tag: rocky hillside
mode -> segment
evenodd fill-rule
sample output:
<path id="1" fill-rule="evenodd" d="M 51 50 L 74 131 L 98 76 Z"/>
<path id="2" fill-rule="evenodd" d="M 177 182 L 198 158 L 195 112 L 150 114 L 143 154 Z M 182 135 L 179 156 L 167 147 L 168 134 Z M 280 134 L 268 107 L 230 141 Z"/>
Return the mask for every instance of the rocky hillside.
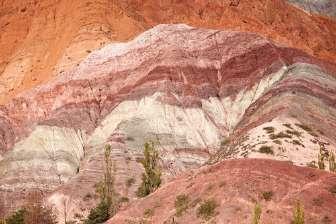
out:
<path id="1" fill-rule="evenodd" d="M 74 67 L 91 52 L 111 42 L 131 40 L 137 35 L 159 24 L 168 23 L 183 23 L 198 27 L 255 32 L 289 46 L 299 48 L 313 55 L 332 61 L 336 58 L 336 48 L 335 44 L 336 34 L 336 27 L 335 22 L 329 19 L 315 15 L 310 15 L 282 0 L 194 0 L 190 1 L 124 0 L 71 0 L 1 0 L 0 5 L 0 50 L 0 102 L 4 102 L 21 92 L 51 79 Z M 335 7 L 327 5 L 321 8 L 331 10 Z"/>
<path id="2" fill-rule="evenodd" d="M 148 197 L 137 201 L 125 210 L 120 212 L 108 222 L 108 224 L 139 223 L 206 223 L 231 224 L 252 223 L 254 208 L 258 202 L 261 208 L 261 223 L 290 223 L 293 218 L 293 211 L 298 201 L 304 204 L 305 214 L 305 223 L 335 223 L 336 217 L 335 209 L 336 197 L 336 175 L 309 168 L 296 167 L 284 162 L 245 159 L 243 160 L 232 160 L 223 162 L 216 165 L 189 172 L 173 180 Z"/>
<path id="3" fill-rule="evenodd" d="M 324 155 L 335 151 L 336 135 L 332 131 L 336 125 L 336 65 L 313 57 L 300 50 L 286 47 L 253 33 L 204 29 L 181 24 L 156 26 L 128 42 L 111 44 L 92 52 L 80 63 L 51 81 L 18 95 L 1 107 L 0 128 L 1 157 L 0 164 L 0 190 L 2 206 L 8 211 L 21 206 L 29 190 L 39 189 L 46 193 L 46 201 L 56 209 L 60 221 L 64 219 L 63 212 L 66 201 L 69 219 L 80 220 L 98 200 L 94 195 L 96 185 L 102 178 L 102 163 L 105 145 L 110 143 L 115 167 L 116 189 L 120 195 L 132 201 L 136 199 L 135 192 L 140 183 L 143 169 L 139 162 L 144 142 L 153 141 L 159 151 L 164 182 L 187 170 L 198 168 L 208 162 L 213 163 L 232 158 L 263 158 L 288 161 L 301 166 L 316 164 L 322 145 Z M 301 186 L 293 173 L 292 180 L 279 184 L 275 197 L 281 201 L 287 198 L 275 213 L 274 220 L 288 219 L 295 193 Z M 269 165 L 276 173 L 283 168 L 299 173 L 307 169 L 294 167 L 288 163 L 247 161 L 231 163 L 243 170 L 245 164 L 261 164 L 258 169 L 263 171 Z M 314 177 L 299 176 L 298 179 L 308 186 L 322 182 L 330 176 L 330 184 L 334 184 L 333 175 L 308 169 Z M 222 174 L 225 180 L 233 175 L 224 176 L 226 164 L 215 166 L 221 174 L 211 175 L 209 171 L 205 178 L 216 178 Z M 327 210 L 334 199 L 328 199 L 322 207 L 327 217 L 333 219 L 333 209 Z M 242 196 L 242 212 L 250 210 L 253 200 Z M 314 209 L 309 207 L 307 211 L 312 223 L 323 216 L 313 215 Z M 159 223 L 172 215 L 170 210 L 164 216 Z M 250 217 L 239 215 L 238 223 Z M 286 189 L 291 191 L 293 195 L 284 196 Z M 325 190 L 326 198 L 332 198 L 332 194 Z M 227 207 L 227 212 L 232 216 L 235 212 Z M 263 189 L 259 188 L 254 193 L 254 198 Z M 245 174 L 237 179 L 237 184 L 243 180 Z M 191 181 L 182 176 L 183 184 Z M 155 195 L 164 194 L 164 188 Z M 270 175 L 262 172 L 261 177 Z M 126 184 L 133 178 L 132 185 Z M 220 191 L 216 184 L 215 193 Z M 174 200 L 172 193 L 169 204 Z M 266 186 L 272 190 L 275 185 Z M 306 192 L 302 197 L 308 197 Z M 188 216 L 186 220 L 194 219 Z"/>

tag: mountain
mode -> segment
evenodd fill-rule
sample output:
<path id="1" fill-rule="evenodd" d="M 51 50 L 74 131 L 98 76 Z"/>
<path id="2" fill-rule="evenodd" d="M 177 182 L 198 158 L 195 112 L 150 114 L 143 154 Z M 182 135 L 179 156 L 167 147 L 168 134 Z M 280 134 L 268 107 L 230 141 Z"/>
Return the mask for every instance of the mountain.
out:
<path id="1" fill-rule="evenodd" d="M 4 103 L 19 93 L 45 82 L 73 68 L 91 52 L 113 42 L 126 41 L 159 24 L 172 23 L 183 23 L 198 27 L 242 31 L 255 32 L 291 47 L 299 48 L 318 57 L 331 61 L 335 61 L 336 49 L 335 43 L 336 35 L 336 26 L 333 20 L 317 15 L 310 15 L 298 8 L 293 6 L 282 0 L 253 0 L 249 1 L 235 0 L 201 0 L 181 1 L 169 0 L 165 1 L 141 0 L 75 0 L 71 1 L 63 0 L 2 0 L 0 4 L 0 73 L 1 77 L 0 96 L 0 102 Z M 333 11 L 332 1 L 321 8 Z M 299 1 L 295 1 L 300 5 L 306 6 Z"/>
<path id="2" fill-rule="evenodd" d="M 16 96 L 1 107 L 1 130 L 0 191 L 4 209 L 8 211 L 23 204 L 27 193 L 37 189 L 43 191 L 49 204 L 54 206 L 61 221 L 66 201 L 68 210 L 67 215 L 72 219 L 78 220 L 87 215 L 89 210 L 98 201 L 93 192 L 103 175 L 104 146 L 110 143 L 115 167 L 116 189 L 119 195 L 132 201 L 136 199 L 135 192 L 141 181 L 142 166 L 139 162 L 145 142 L 153 141 L 160 154 L 164 184 L 181 174 L 184 182 L 183 172 L 196 169 L 205 164 L 220 163 L 227 159 L 248 158 L 259 158 L 288 161 L 298 166 L 311 166 L 317 163 L 319 153 L 329 154 L 336 151 L 336 136 L 332 131 L 335 127 L 336 65 L 309 55 L 304 51 L 284 46 L 254 33 L 234 31 L 197 28 L 182 24 L 157 25 L 129 42 L 109 44 L 92 52 L 74 68 L 65 72 L 54 79 Z M 331 177 L 330 187 L 334 182 L 333 175 L 306 168 L 297 168 L 289 164 L 264 160 L 258 169 L 267 170 L 267 164 L 276 171 L 282 167 L 299 172 L 314 172 L 322 181 L 325 176 Z M 289 186 L 291 182 L 279 184 L 279 188 L 295 192 L 298 187 Z M 243 169 L 244 164 L 255 164 L 253 159 L 245 162 L 232 162 Z M 284 204 L 281 211 L 286 210 L 285 220 L 291 211 L 288 204 Z M 299 176 L 309 186 L 318 182 Z M 325 212 L 332 219 L 332 209 Z M 328 210 L 329 201 L 321 207 Z M 253 199 L 248 204 L 244 211 L 251 207 Z M 132 178 L 133 185 L 126 184 Z M 266 185 L 265 190 L 274 186 Z M 207 178 L 217 178 L 209 174 Z"/>

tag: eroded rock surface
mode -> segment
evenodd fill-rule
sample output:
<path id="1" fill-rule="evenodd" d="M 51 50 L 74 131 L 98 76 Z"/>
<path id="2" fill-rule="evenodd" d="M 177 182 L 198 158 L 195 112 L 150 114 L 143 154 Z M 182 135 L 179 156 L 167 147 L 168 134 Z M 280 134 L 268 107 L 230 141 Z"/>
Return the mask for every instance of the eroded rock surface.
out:
<path id="1" fill-rule="evenodd" d="M 97 199 L 94 193 L 95 186 L 102 178 L 102 160 L 105 144 L 111 144 L 116 176 L 116 187 L 119 194 L 132 200 L 135 196 L 135 191 L 140 182 L 142 167 L 137 161 L 141 156 L 144 142 L 153 140 L 160 153 L 164 179 L 168 180 L 185 170 L 201 166 L 211 158 L 216 161 L 229 158 L 246 157 L 269 158 L 279 160 L 288 160 L 298 165 L 304 165 L 316 159 L 319 151 L 318 142 L 324 142 L 330 152 L 335 150 L 335 133 L 329 131 L 335 127 L 336 84 L 335 65 L 312 57 L 301 51 L 279 45 L 255 34 L 235 31 L 224 31 L 194 28 L 187 25 L 159 25 L 145 32 L 130 42 L 111 44 L 93 52 L 74 68 L 45 84 L 20 94 L 1 108 L 0 127 L 1 134 L 0 187 L 2 200 L 7 211 L 22 204 L 24 197 L 16 198 L 32 189 L 40 189 L 48 193 L 48 202 L 55 205 L 61 219 L 64 202 L 70 210 L 68 218 L 81 219 L 76 214 L 86 215 Z M 286 150 L 280 149 L 270 135 L 283 131 L 290 135 L 281 142 Z M 258 149 L 261 145 L 272 146 L 273 153 L 266 154 Z M 221 142 L 230 137 L 230 148 L 221 147 Z M 263 133 L 268 126 L 274 126 L 274 133 Z M 127 181 L 134 177 L 134 185 L 128 186 Z M 263 142 L 258 142 L 258 137 L 263 136 Z M 289 124 L 290 128 L 282 124 Z"/>
<path id="2" fill-rule="evenodd" d="M 79 62 L 91 52 L 112 42 L 128 40 L 145 31 L 159 24 L 166 23 L 184 23 L 198 27 L 255 32 L 281 43 L 304 50 L 313 55 L 332 61 L 336 60 L 336 26 L 334 21 L 314 15 L 310 15 L 283 0 L 192 0 L 187 1 L 127 0 L 71 0 L 2 0 L 0 4 L 0 83 L 0 102 L 4 103 L 17 94 L 49 80 L 62 74 L 69 69 L 76 67 Z"/>

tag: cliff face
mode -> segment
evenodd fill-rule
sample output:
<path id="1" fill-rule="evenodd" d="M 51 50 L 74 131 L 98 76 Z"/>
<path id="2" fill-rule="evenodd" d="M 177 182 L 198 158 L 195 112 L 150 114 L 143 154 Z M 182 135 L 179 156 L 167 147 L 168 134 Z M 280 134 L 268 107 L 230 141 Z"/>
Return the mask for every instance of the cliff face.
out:
<path id="1" fill-rule="evenodd" d="M 168 180 L 185 170 L 199 167 L 209 160 L 215 162 L 230 158 L 265 158 L 290 161 L 297 165 L 305 166 L 317 160 L 321 144 L 326 145 L 326 152 L 335 151 L 336 135 L 330 131 L 336 127 L 336 65 L 313 57 L 302 51 L 282 46 L 256 34 L 234 31 L 224 31 L 196 28 L 181 24 L 177 25 L 159 25 L 128 42 L 111 44 L 92 52 L 82 62 L 53 80 L 23 93 L 9 101 L 1 109 L 1 130 L 0 191 L 4 207 L 8 210 L 21 204 L 29 190 L 40 189 L 48 193 L 47 200 L 57 209 L 61 221 L 64 201 L 72 208 L 68 218 L 81 219 L 74 214 L 86 215 L 97 199 L 84 197 L 93 192 L 96 185 L 102 178 L 102 161 L 105 144 L 112 144 L 112 157 L 116 165 L 116 187 L 119 194 L 134 200 L 136 190 L 140 183 L 142 168 L 138 161 L 141 156 L 144 142 L 153 140 L 160 153 L 164 181 Z M 126 181 L 134 177 L 135 184 L 129 187 Z M 227 138 L 231 139 L 229 145 L 221 144 Z M 262 151 L 263 146 L 272 151 Z"/>
<path id="2" fill-rule="evenodd" d="M 231 0 L 221 1 L 196 0 L 190 1 L 158 1 L 148 0 L 144 1 L 132 0 L 115 1 L 101 0 L 97 1 L 87 0 L 62 1 L 50 0 L 36 1 L 32 0 L 14 1 L 3 0 L 0 4 L 0 25 L 1 29 L 0 40 L 0 72 L 1 76 L 0 101 L 4 102 L 21 92 L 57 76 L 74 67 L 90 52 L 111 42 L 128 40 L 142 32 L 158 24 L 165 23 L 184 23 L 195 26 L 200 27 L 256 32 L 284 44 L 300 48 L 309 53 L 331 61 L 335 59 L 335 51 L 336 27 L 334 22 L 325 18 L 321 18 L 315 15 L 311 16 L 281 0 L 271 1 L 235 1 Z"/>

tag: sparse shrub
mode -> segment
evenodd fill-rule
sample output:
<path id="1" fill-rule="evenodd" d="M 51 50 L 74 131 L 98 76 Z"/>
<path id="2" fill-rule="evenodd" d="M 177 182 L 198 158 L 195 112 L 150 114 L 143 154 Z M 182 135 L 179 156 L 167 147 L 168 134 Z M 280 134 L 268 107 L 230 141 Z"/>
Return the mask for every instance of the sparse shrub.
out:
<path id="1" fill-rule="evenodd" d="M 119 201 L 121 203 L 125 203 L 129 202 L 129 198 L 124 196 L 125 197 L 121 197 Z"/>
<path id="2" fill-rule="evenodd" d="M 307 132 L 312 132 L 313 130 L 308 126 L 304 124 L 300 124 L 296 123 L 295 125 L 298 127 L 299 127 Z"/>
<path id="3" fill-rule="evenodd" d="M 225 138 L 225 139 L 221 141 L 220 145 L 220 149 L 224 149 L 226 146 L 230 144 L 230 139 L 229 138 Z"/>
<path id="4" fill-rule="evenodd" d="M 189 197 L 187 195 L 183 194 L 176 196 L 175 204 L 176 216 L 178 216 L 178 217 L 182 215 L 188 208 L 189 201 Z"/>
<path id="5" fill-rule="evenodd" d="M 261 153 L 274 155 L 274 152 L 270 146 L 262 146 L 259 148 L 259 152 Z"/>
<path id="6" fill-rule="evenodd" d="M 318 168 L 322 170 L 326 169 L 325 168 L 324 157 L 324 155 L 320 149 L 320 151 L 318 155 Z"/>
<path id="7" fill-rule="evenodd" d="M 8 217 L 7 217 L 5 221 L 6 221 L 5 224 L 24 224 L 24 218 L 26 211 L 25 209 L 19 209 Z"/>
<path id="8" fill-rule="evenodd" d="M 146 217 L 150 217 L 154 215 L 154 210 L 149 208 L 147 208 L 144 212 L 144 216 Z"/>
<path id="9" fill-rule="evenodd" d="M 275 129 L 274 127 L 264 127 L 263 130 L 265 130 L 268 134 L 273 133 L 274 133 Z"/>
<path id="10" fill-rule="evenodd" d="M 294 139 L 293 141 L 292 139 L 292 144 L 297 145 L 304 147 L 304 145 L 298 140 Z"/>
<path id="11" fill-rule="evenodd" d="M 95 208 L 90 210 L 89 217 L 88 215 L 87 220 L 84 221 L 84 224 L 94 224 L 103 223 L 108 220 L 110 216 L 109 213 L 110 205 L 107 200 L 102 200 Z"/>
<path id="12" fill-rule="evenodd" d="M 317 164 L 316 166 L 316 161 L 312 161 L 306 164 L 308 166 L 306 167 L 314 168 L 318 168 Z"/>
<path id="13" fill-rule="evenodd" d="M 129 178 L 128 180 L 127 178 L 126 185 L 128 188 L 134 184 L 135 183 L 135 179 L 133 178 Z"/>
<path id="14" fill-rule="evenodd" d="M 282 125 L 290 129 L 292 129 L 294 128 L 290 125 L 292 124 L 286 123 Z"/>
<path id="15" fill-rule="evenodd" d="M 298 137 L 301 137 L 302 133 L 301 135 L 301 132 L 294 130 L 286 130 L 286 133 L 290 135 L 294 135 Z"/>
<path id="16" fill-rule="evenodd" d="M 259 203 L 257 203 L 254 208 L 253 213 L 252 224 L 260 224 L 260 220 L 262 211 L 261 207 Z"/>
<path id="17" fill-rule="evenodd" d="M 209 199 L 209 200 L 204 201 L 197 210 L 197 217 L 199 217 L 205 220 L 208 220 L 215 215 L 215 210 L 218 205 L 217 204 L 213 199 Z"/>
<path id="18" fill-rule="evenodd" d="M 273 196 L 273 192 L 271 191 L 267 191 L 262 193 L 262 198 L 267 201 L 270 201 L 271 200 Z"/>
<path id="19" fill-rule="evenodd" d="M 329 168 L 330 172 L 336 172 L 336 167 L 335 154 L 333 152 L 329 152 L 329 159 L 328 157 L 329 164 Z"/>
<path id="20" fill-rule="evenodd" d="M 273 140 L 274 143 L 280 145 L 282 145 L 282 142 L 280 140 L 276 139 L 277 140 Z"/>
<path id="21" fill-rule="evenodd" d="M 143 166 L 145 170 L 145 172 L 142 177 L 142 182 L 140 186 L 137 191 L 137 195 L 140 197 L 144 197 L 155 191 L 160 185 L 161 183 L 161 172 L 158 165 L 159 156 L 157 151 L 155 150 L 153 141 L 150 143 L 145 143 L 144 156 L 144 158 L 140 161 Z"/>
<path id="22" fill-rule="evenodd" d="M 292 135 L 286 134 L 288 133 L 280 132 L 277 134 L 273 134 L 269 135 L 270 139 L 275 140 L 275 139 L 284 138 L 292 138 Z"/>
<path id="23" fill-rule="evenodd" d="M 302 205 L 298 202 L 297 202 L 294 209 L 293 214 L 293 220 L 292 224 L 302 224 L 306 223 L 304 221 L 304 209 Z"/>

